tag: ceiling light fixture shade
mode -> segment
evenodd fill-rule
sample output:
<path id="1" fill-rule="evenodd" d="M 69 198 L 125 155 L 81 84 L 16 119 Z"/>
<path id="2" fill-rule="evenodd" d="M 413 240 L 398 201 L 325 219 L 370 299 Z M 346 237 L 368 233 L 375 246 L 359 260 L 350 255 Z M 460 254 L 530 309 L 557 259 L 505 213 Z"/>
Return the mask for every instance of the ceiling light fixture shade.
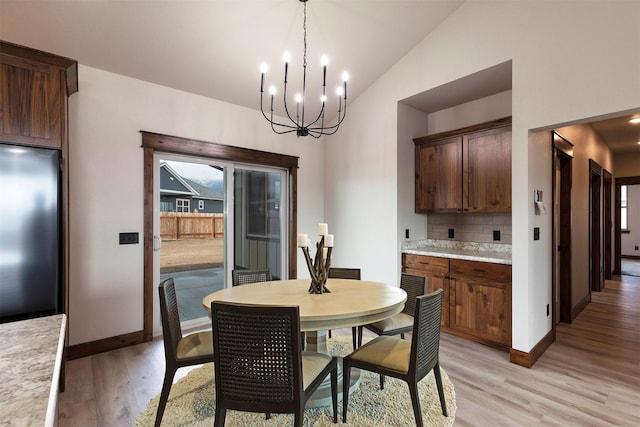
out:
<path id="1" fill-rule="evenodd" d="M 347 87 L 348 74 L 344 72 L 342 76 L 343 86 L 336 91 L 338 100 L 337 118 L 334 125 L 325 125 L 326 103 L 327 99 L 326 92 L 327 57 L 323 56 L 321 60 L 323 67 L 323 74 L 321 104 L 320 110 L 315 119 L 309 122 L 305 122 L 305 104 L 307 56 L 307 16 L 306 7 L 307 0 L 298 0 L 304 4 L 303 38 L 304 42 L 302 88 L 302 93 L 295 96 L 296 107 L 295 118 L 291 115 L 287 100 L 288 66 L 290 58 L 289 54 L 285 52 L 285 66 L 283 95 L 284 109 L 286 116 L 283 123 L 274 120 L 274 99 L 276 92 L 275 86 L 270 86 L 269 90 L 270 96 L 270 114 L 265 113 L 263 102 L 265 75 L 267 71 L 266 63 L 261 66 L 261 78 L 260 97 L 261 111 L 266 120 L 270 123 L 273 131 L 278 134 L 296 132 L 298 137 L 310 135 L 315 138 L 319 138 L 323 135 L 330 135 L 335 134 L 346 115 Z"/>

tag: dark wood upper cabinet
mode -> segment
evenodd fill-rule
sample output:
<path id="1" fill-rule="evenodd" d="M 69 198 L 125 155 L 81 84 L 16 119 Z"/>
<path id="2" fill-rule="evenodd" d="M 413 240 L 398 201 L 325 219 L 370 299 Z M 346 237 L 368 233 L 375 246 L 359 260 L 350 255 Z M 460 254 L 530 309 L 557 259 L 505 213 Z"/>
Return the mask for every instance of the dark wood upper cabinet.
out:
<path id="1" fill-rule="evenodd" d="M 495 121 L 452 131 L 427 136 L 415 139 L 416 181 L 415 211 L 419 213 L 442 212 L 466 212 L 470 213 L 511 212 L 511 117 Z"/>
<path id="2" fill-rule="evenodd" d="M 463 150 L 462 137 L 452 137 L 430 143 L 416 146 L 416 212 L 461 212 L 462 206 L 463 175 L 462 171 L 463 163 Z"/>
<path id="3" fill-rule="evenodd" d="M 6 42 L 0 40 L 0 140 L 4 142 L 55 148 L 62 148 L 66 143 L 68 130 L 67 119 L 67 97 L 78 90 L 77 75 L 77 61 Z"/>
<path id="4" fill-rule="evenodd" d="M 511 127 L 493 129 L 488 131 L 472 133 L 464 136 L 463 169 L 463 212 L 511 212 Z"/>

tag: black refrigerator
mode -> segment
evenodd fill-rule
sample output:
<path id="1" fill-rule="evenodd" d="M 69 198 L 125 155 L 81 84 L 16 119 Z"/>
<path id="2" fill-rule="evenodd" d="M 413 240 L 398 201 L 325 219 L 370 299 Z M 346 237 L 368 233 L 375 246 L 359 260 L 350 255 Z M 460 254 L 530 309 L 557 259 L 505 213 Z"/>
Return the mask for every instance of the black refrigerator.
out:
<path id="1" fill-rule="evenodd" d="M 61 182 L 60 151 L 52 149 L 26 147 L 0 143 L 0 323 L 60 313 L 62 305 L 61 246 Z"/>

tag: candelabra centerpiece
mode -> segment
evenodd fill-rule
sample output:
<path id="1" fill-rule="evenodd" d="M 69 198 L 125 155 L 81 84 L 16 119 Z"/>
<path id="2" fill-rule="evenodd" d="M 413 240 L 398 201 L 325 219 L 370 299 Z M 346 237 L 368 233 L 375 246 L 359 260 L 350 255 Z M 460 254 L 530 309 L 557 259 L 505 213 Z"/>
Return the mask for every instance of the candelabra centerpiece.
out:
<path id="1" fill-rule="evenodd" d="M 311 283 L 308 292 L 312 294 L 317 294 L 330 293 L 330 291 L 326 286 L 327 277 L 330 266 L 331 255 L 334 243 L 334 236 L 328 233 L 328 223 L 318 223 L 318 233 L 320 237 L 320 241 L 316 243 L 316 253 L 312 262 L 309 250 L 311 243 L 307 234 L 298 234 L 297 239 L 297 245 L 302 249 L 311 278 Z"/>

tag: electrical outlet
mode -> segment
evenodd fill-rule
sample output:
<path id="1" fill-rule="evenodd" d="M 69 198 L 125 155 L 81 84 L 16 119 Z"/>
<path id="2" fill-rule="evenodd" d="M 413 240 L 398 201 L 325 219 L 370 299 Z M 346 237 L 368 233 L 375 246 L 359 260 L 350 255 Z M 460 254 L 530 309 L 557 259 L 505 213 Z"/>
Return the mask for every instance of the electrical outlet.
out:
<path id="1" fill-rule="evenodd" d="M 409 229 L 405 229 L 405 238 L 408 239 L 410 235 Z"/>
<path id="2" fill-rule="evenodd" d="M 119 233 L 119 244 L 138 244 L 139 242 L 139 233 L 137 232 L 129 232 L 127 233 Z"/>
<path id="3" fill-rule="evenodd" d="M 540 240 L 540 228 L 538 227 L 534 227 L 533 239 L 536 240 Z"/>
<path id="4" fill-rule="evenodd" d="M 455 233 L 454 230 L 455 229 L 448 229 L 448 238 L 454 238 Z"/>
<path id="5" fill-rule="evenodd" d="M 639 250 L 639 246 L 635 246 L 635 250 L 638 251 Z"/>
<path id="6" fill-rule="evenodd" d="M 494 230 L 493 233 L 493 240 L 496 241 L 500 241 L 501 239 L 501 235 L 500 230 Z"/>
<path id="7" fill-rule="evenodd" d="M 550 307 L 548 303 L 546 306 L 546 316 L 548 317 L 550 314 Z"/>

